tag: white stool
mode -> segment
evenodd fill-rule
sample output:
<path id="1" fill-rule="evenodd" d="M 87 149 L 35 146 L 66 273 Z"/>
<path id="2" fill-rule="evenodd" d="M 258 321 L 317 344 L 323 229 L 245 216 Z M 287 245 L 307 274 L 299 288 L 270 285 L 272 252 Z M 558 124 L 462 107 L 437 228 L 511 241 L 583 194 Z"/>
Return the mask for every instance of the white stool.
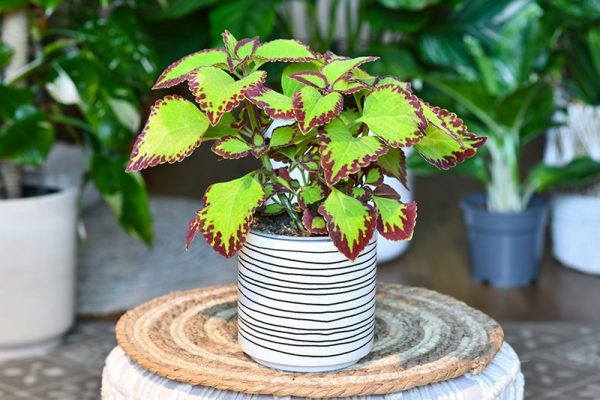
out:
<path id="1" fill-rule="evenodd" d="M 102 380 L 102 400 L 228 400 L 273 399 L 272 395 L 250 395 L 176 382 L 156 375 L 133 363 L 120 347 L 116 347 L 107 358 Z M 504 343 L 492 362 L 478 375 L 467 374 L 458 378 L 383 396 L 373 396 L 355 397 L 351 399 L 361 399 L 378 400 L 382 399 L 405 400 L 523 400 L 524 378 L 520 369 L 520 363 L 516 353 L 508 344 Z"/>

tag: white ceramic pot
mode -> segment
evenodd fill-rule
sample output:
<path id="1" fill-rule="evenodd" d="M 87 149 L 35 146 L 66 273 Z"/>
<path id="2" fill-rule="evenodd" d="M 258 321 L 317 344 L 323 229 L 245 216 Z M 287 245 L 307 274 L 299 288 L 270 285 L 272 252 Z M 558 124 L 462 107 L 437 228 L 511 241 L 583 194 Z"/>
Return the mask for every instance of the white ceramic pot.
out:
<path id="1" fill-rule="evenodd" d="M 54 193 L 33 197 L 0 201 L 0 359 L 25 356 L 45 351 L 59 343 L 61 337 L 74 322 L 76 233 L 76 204 L 77 192 L 74 187 Z"/>
<path id="2" fill-rule="evenodd" d="M 350 366 L 369 353 L 373 344 L 374 332 L 377 251 L 376 240 L 372 241 L 355 261 L 348 260 L 335 247 L 329 238 L 319 237 L 306 238 L 269 235 L 253 231 L 248 234 L 247 242 L 238 254 L 238 325 L 238 341 L 244 352 L 261 364 L 277 369 L 298 372 L 311 372 L 337 370 Z"/>
<path id="3" fill-rule="evenodd" d="M 598 241 L 600 237 L 600 198 L 591 196 L 568 194 L 561 194 L 554 197 L 552 203 L 552 216 L 551 229 L 553 241 L 553 254 L 560 262 L 569 267 L 584 272 L 594 274 L 600 274 L 600 253 L 598 249 Z"/>

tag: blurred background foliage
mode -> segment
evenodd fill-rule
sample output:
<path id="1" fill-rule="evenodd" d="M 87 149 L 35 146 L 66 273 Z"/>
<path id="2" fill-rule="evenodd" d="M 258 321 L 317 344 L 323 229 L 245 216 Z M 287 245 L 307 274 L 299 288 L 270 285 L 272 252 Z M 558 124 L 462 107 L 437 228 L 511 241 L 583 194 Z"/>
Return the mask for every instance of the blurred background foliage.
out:
<path id="1" fill-rule="evenodd" d="M 6 121 L 1 129 L 31 130 L 31 119 L 47 121 L 36 137 L 36 152 L 5 149 L 6 133 L 0 133 L 0 156 L 24 163 L 40 164 L 54 140 L 54 131 L 84 145 L 90 157 L 90 176 L 127 230 L 150 242 L 151 226 L 143 181 L 139 176 L 123 174 L 123 164 L 153 98 L 149 90 L 158 73 L 174 60 L 199 49 L 219 45 L 221 32 L 227 28 L 237 37 L 260 36 L 263 41 L 278 37 L 296 37 L 319 51 L 329 50 L 351 56 L 367 54 L 381 56 L 381 61 L 372 65 L 371 74 L 394 74 L 412 82 L 421 95 L 462 115 L 473 131 L 490 137 L 482 155 L 456 169 L 481 181 L 506 204 L 515 209 L 526 204 L 531 193 L 543 187 L 532 178 L 527 179 L 518 157 L 524 146 L 551 126 L 557 88 L 567 92 L 569 97 L 590 104 L 600 105 L 600 1 L 538 0 L 190 0 L 2 0 L 0 13 L 26 8 L 31 20 L 32 60 L 18 77 L 0 84 L 0 113 Z M 10 60 L 10 48 L 0 44 L 0 66 Z M 418 172 L 431 173 L 431 169 L 413 159 L 410 166 Z M 13 84 L 17 81 L 27 82 L 26 88 Z"/>

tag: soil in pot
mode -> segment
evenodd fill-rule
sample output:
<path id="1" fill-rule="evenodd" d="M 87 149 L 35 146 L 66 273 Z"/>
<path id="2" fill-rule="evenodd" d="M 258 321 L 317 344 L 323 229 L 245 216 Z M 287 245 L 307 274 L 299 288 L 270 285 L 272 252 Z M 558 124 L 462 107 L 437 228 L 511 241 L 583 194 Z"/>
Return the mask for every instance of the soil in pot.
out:
<path id="1" fill-rule="evenodd" d="M 346 259 L 326 236 L 285 236 L 252 230 L 238 256 L 238 340 L 244 352 L 261 364 L 277 369 L 298 372 L 315 372 L 337 370 L 354 364 L 371 351 L 374 335 L 374 324 L 377 252 L 376 239 L 372 239 L 366 249 L 353 261 Z"/>
<path id="2" fill-rule="evenodd" d="M 465 197 L 461 203 L 468 235 L 470 249 L 471 273 L 474 280 L 483 283 L 487 283 L 497 287 L 516 287 L 529 285 L 537 281 L 539 270 L 539 266 L 543 252 L 548 211 L 548 201 L 542 197 L 534 197 L 529 208 L 523 212 L 506 214 L 489 212 L 486 208 L 486 199 L 482 193 Z"/>

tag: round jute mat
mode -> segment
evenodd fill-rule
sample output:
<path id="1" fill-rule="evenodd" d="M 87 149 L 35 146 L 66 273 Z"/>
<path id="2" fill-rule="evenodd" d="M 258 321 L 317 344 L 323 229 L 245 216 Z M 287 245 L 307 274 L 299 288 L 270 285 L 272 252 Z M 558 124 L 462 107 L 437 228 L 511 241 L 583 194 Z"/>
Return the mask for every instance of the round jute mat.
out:
<path id="1" fill-rule="evenodd" d="M 175 381 L 251 394 L 309 397 L 315 398 L 386 394 L 457 377 L 467 373 L 479 373 L 491 361 L 503 342 L 503 332 L 499 324 L 484 314 L 452 298 L 426 289 L 388 284 L 378 285 L 376 312 L 376 334 L 374 348 L 370 354 L 354 366 L 338 372 L 299 374 L 279 371 L 260 366 L 243 353 L 237 343 L 236 303 L 237 291 L 235 285 L 222 285 L 175 293 L 155 299 L 128 312 L 119 320 L 116 330 L 118 343 L 132 360 L 147 370 Z"/>

